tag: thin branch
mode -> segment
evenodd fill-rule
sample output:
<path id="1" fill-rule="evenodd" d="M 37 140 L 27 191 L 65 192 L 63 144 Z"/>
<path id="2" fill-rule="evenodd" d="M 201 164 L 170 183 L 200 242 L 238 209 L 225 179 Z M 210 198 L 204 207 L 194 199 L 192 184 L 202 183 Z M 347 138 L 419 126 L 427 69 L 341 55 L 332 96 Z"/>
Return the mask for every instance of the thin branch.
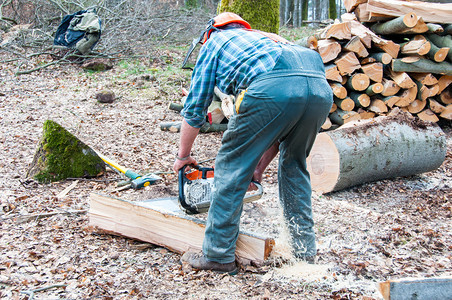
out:
<path id="1" fill-rule="evenodd" d="M 22 71 L 16 71 L 15 75 L 20 75 L 29 74 L 36 71 L 46 68 L 52 65 L 59 64 L 57 63 L 62 63 L 62 62 L 67 60 L 65 59 L 59 59 L 61 60 L 51 62 L 41 66 L 37 67 L 33 69 Z"/>
<path id="2" fill-rule="evenodd" d="M 24 223 L 33 220 L 38 220 L 50 217 L 57 215 L 70 215 L 83 214 L 87 212 L 87 210 L 76 210 L 74 211 L 61 211 L 57 212 L 43 213 L 28 215 L 24 215 L 17 217 L 16 223 Z"/>
<path id="3" fill-rule="evenodd" d="M 34 298 L 34 294 L 41 291 L 47 290 L 53 288 L 61 287 L 65 287 L 68 285 L 66 284 L 56 284 L 54 285 L 53 285 L 36 289 L 35 290 L 21 291 L 22 294 L 25 294 L 29 296 L 28 300 L 32 300 Z"/>
<path id="4" fill-rule="evenodd" d="M 56 6 L 62 11 L 66 14 L 69 14 L 69 11 L 65 8 L 62 6 L 61 5 L 61 4 L 53 0 L 49 0 L 49 2 L 50 2 Z"/>

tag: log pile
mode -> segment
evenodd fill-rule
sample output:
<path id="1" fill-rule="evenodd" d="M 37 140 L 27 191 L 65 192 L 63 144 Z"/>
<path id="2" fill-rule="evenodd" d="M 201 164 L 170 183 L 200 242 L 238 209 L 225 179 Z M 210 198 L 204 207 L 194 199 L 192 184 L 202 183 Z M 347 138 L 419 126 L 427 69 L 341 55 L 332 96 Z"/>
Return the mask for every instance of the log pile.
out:
<path id="1" fill-rule="evenodd" d="M 426 121 L 437 122 L 442 119 L 452 121 L 452 23 L 452 3 L 428 3 L 417 1 L 381 0 L 344 0 L 344 4 L 348 12 L 341 16 L 341 21 L 337 21 L 318 32 L 315 36 L 317 41 L 306 45 L 319 52 L 325 65 L 326 75 L 334 94 L 334 103 L 328 119 L 322 129 L 327 130 L 335 124 L 339 126 L 353 120 L 366 119 L 388 114 L 396 107 Z"/>

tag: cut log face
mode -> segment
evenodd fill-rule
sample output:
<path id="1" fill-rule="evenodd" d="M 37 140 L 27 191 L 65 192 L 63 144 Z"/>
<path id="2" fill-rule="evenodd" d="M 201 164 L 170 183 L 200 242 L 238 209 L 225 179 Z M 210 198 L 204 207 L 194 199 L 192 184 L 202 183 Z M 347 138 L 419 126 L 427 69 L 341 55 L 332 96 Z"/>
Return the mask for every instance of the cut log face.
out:
<path id="1" fill-rule="evenodd" d="M 418 91 L 417 85 L 413 87 L 408 89 L 406 89 L 400 94 L 400 98 L 395 104 L 396 106 L 401 107 L 405 107 L 412 103 L 416 98 Z"/>
<path id="2" fill-rule="evenodd" d="M 430 51 L 431 47 L 431 43 L 430 43 L 425 39 L 421 39 L 423 40 L 416 39 L 418 40 L 413 40 L 401 45 L 400 52 L 403 54 L 408 55 L 412 54 L 423 55 L 427 54 Z"/>
<path id="3" fill-rule="evenodd" d="M 392 96 L 398 93 L 400 89 L 400 88 L 395 82 L 395 81 L 384 78 L 382 80 L 383 87 L 383 91 L 381 92 L 382 96 Z"/>
<path id="4" fill-rule="evenodd" d="M 330 120 L 335 124 L 342 125 L 349 122 L 359 120 L 360 118 L 359 114 L 357 112 L 353 111 L 345 111 L 339 108 L 337 108 L 334 112 L 330 114 Z"/>
<path id="5" fill-rule="evenodd" d="M 322 58 L 323 63 L 327 63 L 337 58 L 337 57 L 341 51 L 341 45 L 337 42 L 333 40 L 325 39 L 323 40 L 319 40 L 318 42 L 318 46 L 317 50 Z"/>
<path id="6" fill-rule="evenodd" d="M 367 57 L 369 53 L 368 52 L 366 48 L 358 36 L 354 36 L 343 48 L 344 49 L 353 52 L 359 57 Z"/>
<path id="7" fill-rule="evenodd" d="M 413 73 L 412 72 L 411 77 L 424 85 L 434 85 L 438 83 L 438 79 L 430 73 Z"/>
<path id="8" fill-rule="evenodd" d="M 417 114 L 417 115 L 421 120 L 430 122 L 435 123 L 439 121 L 439 119 L 434 112 L 429 109 L 424 109 L 423 111 Z"/>
<path id="9" fill-rule="evenodd" d="M 439 101 L 444 104 L 449 105 L 447 104 L 452 104 L 452 89 L 450 86 L 449 88 L 445 90 L 440 94 L 439 95 Z"/>
<path id="10" fill-rule="evenodd" d="M 369 95 L 357 92 L 352 92 L 351 94 L 350 92 L 350 97 L 354 102 L 355 106 L 361 108 L 368 107 L 370 104 L 370 97 Z"/>
<path id="11" fill-rule="evenodd" d="M 380 99 L 372 99 L 370 104 L 369 106 L 369 110 L 378 114 L 386 113 L 388 112 L 388 108 L 384 102 Z"/>
<path id="12" fill-rule="evenodd" d="M 381 82 L 383 78 L 383 64 L 381 63 L 372 63 L 362 66 L 361 68 L 365 74 L 369 77 L 369 79 L 375 82 Z"/>
<path id="13" fill-rule="evenodd" d="M 419 100 L 417 99 L 411 103 L 407 108 L 410 113 L 415 114 L 419 113 L 420 112 L 425 108 L 427 101 L 425 100 Z"/>
<path id="14" fill-rule="evenodd" d="M 452 76 L 450 75 L 443 75 L 438 79 L 438 83 L 439 89 L 438 93 L 442 93 L 452 82 Z"/>
<path id="15" fill-rule="evenodd" d="M 441 114 L 446 108 L 446 107 L 440 104 L 440 103 L 433 99 L 429 99 L 429 106 L 430 110 L 437 114 Z"/>
<path id="16" fill-rule="evenodd" d="M 341 75 L 349 75 L 353 73 L 353 72 L 361 67 L 359 61 L 356 56 L 354 52 L 350 52 L 344 54 L 339 58 L 335 60 L 335 64 L 336 64 Z"/>
<path id="17" fill-rule="evenodd" d="M 379 62 L 380 62 L 385 65 L 389 64 L 392 60 L 392 56 L 387 53 L 383 52 L 374 52 L 376 53 L 371 53 L 370 56 L 371 57 L 375 59 Z"/>
<path id="18" fill-rule="evenodd" d="M 402 176 L 407 176 L 427 172 L 438 168 L 445 159 L 447 144 L 445 136 L 440 127 L 434 124 L 413 118 L 403 117 L 399 114 L 389 117 L 378 117 L 368 121 L 351 122 L 332 131 L 319 133 L 308 160 L 308 169 L 310 173 L 313 190 L 320 193 L 326 193 L 339 190 L 367 182 Z M 429 153 L 429 159 L 425 159 L 425 153 Z"/>
<path id="19" fill-rule="evenodd" d="M 351 12 L 360 4 L 365 3 L 368 1 L 366 0 L 344 0 L 344 7 L 345 7 L 347 12 Z"/>
<path id="20" fill-rule="evenodd" d="M 381 99 L 387 106 L 387 107 L 391 108 L 401 99 L 399 98 L 401 97 L 393 95 L 395 96 L 391 96 L 385 97 Z"/>
<path id="21" fill-rule="evenodd" d="M 369 78 L 366 74 L 362 73 L 354 73 L 347 81 L 346 86 L 350 89 L 356 91 L 363 91 L 367 89 L 370 83 L 370 79 Z"/>
<path id="22" fill-rule="evenodd" d="M 347 97 L 343 99 L 336 98 L 335 97 L 334 102 L 337 106 L 339 108 L 345 111 L 351 111 L 353 110 L 355 106 L 355 102 L 350 98 Z"/>
<path id="23" fill-rule="evenodd" d="M 330 119 L 327 117 L 324 123 L 321 127 L 323 130 L 327 130 L 331 128 L 332 127 L 332 123 Z"/>
<path id="24" fill-rule="evenodd" d="M 393 69 L 388 69 L 388 74 L 389 76 L 400 88 L 407 89 L 411 88 L 415 86 L 415 83 L 405 71 L 397 71 Z"/>
<path id="25" fill-rule="evenodd" d="M 352 36 L 351 33 L 351 23 L 349 22 L 344 22 L 340 23 L 335 23 L 328 26 L 319 34 L 320 38 L 325 39 L 336 38 L 334 39 L 341 40 L 350 40 Z"/>
<path id="26" fill-rule="evenodd" d="M 382 84 L 380 83 L 375 83 L 371 85 L 366 89 L 366 94 L 370 96 L 371 96 L 382 93 L 384 88 Z"/>
<path id="27" fill-rule="evenodd" d="M 298 40 L 294 42 L 295 44 L 308 48 L 315 50 L 319 49 L 318 48 L 318 41 L 316 37 L 312 35 Z"/>
<path id="28" fill-rule="evenodd" d="M 341 74 L 339 72 L 336 65 L 332 64 L 327 64 L 329 65 L 325 65 L 325 75 L 328 80 L 338 82 L 342 82 L 343 78 Z"/>
<path id="29" fill-rule="evenodd" d="M 347 92 L 346 88 L 344 87 L 340 84 L 335 82 L 336 83 L 330 83 L 330 87 L 332 88 L 333 94 L 336 97 L 340 99 L 342 99 L 346 98 L 348 93 Z"/>

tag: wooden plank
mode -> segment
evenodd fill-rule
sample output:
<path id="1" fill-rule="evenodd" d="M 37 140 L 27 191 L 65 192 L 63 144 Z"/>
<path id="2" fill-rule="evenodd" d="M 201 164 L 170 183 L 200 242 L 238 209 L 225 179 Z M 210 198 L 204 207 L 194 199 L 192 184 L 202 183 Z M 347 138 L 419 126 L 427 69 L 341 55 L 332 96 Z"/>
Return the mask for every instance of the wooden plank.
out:
<path id="1" fill-rule="evenodd" d="M 366 0 L 343 0 L 344 6 L 347 12 L 351 12 L 360 4 L 365 3 L 368 1 Z"/>
<path id="2" fill-rule="evenodd" d="M 446 277 L 418 278 L 407 278 L 395 280 L 390 280 L 379 283 L 378 287 L 382 295 L 385 300 L 420 299 L 438 300 L 451 299 L 452 291 L 452 279 L 451 275 Z"/>
<path id="3" fill-rule="evenodd" d="M 200 250 L 204 239 L 205 223 L 198 219 L 187 215 L 179 210 L 176 198 L 140 202 L 128 201 L 92 193 L 90 197 L 89 224 L 107 232 L 124 236 L 162 246 L 178 253 L 182 253 L 188 250 Z M 237 242 L 236 256 L 251 261 L 263 261 L 268 258 L 274 244 L 273 239 L 260 237 L 255 234 L 247 232 L 240 232 Z"/>
<path id="4" fill-rule="evenodd" d="M 419 1 L 410 1 L 388 0 L 369 0 L 367 3 L 367 11 L 394 16 L 401 16 L 413 12 L 420 17 L 426 22 L 443 23 L 451 23 L 452 7 L 452 3 L 426 3 Z"/>

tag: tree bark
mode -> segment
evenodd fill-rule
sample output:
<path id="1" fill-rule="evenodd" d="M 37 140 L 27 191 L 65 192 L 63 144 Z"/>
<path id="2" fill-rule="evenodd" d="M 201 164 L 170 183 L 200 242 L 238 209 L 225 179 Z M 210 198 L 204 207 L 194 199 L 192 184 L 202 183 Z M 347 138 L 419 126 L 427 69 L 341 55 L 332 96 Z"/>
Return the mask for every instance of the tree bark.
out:
<path id="1" fill-rule="evenodd" d="M 385 35 L 393 34 L 407 29 L 415 26 L 417 22 L 417 17 L 415 13 L 408 13 L 408 14 L 393 19 L 389 21 L 375 24 L 371 26 L 371 30 L 375 32 L 376 34 Z"/>
<path id="2" fill-rule="evenodd" d="M 445 61 L 439 63 L 426 59 L 421 58 L 414 62 L 408 63 L 403 61 L 403 59 L 394 59 L 392 62 L 392 70 L 395 72 L 414 72 L 423 73 L 427 72 L 431 73 L 447 75 L 452 75 L 452 64 Z"/>
<path id="3" fill-rule="evenodd" d="M 308 160 L 308 168 L 310 173 L 313 190 L 322 193 L 326 193 L 373 181 L 428 172 L 437 168 L 443 163 L 446 154 L 447 142 L 444 134 L 439 126 L 412 118 L 403 114 L 389 117 L 378 117 L 369 122 L 361 121 L 340 127 L 336 130 L 320 133 L 317 138 Z M 425 159 L 427 154 L 430 159 Z"/>

